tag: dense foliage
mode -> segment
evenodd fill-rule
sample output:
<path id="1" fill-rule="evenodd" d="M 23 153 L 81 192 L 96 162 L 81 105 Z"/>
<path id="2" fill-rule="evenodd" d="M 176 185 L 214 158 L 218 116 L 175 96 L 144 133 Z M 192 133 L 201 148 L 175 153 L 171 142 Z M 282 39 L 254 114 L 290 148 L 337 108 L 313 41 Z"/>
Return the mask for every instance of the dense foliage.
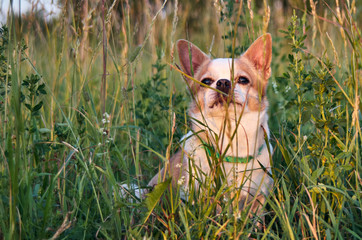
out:
<path id="1" fill-rule="evenodd" d="M 105 1 L 83 5 L 74 0 L 74 9 L 69 2 L 63 5 L 62 14 L 51 22 L 45 22 L 40 13 L 21 16 L 9 16 L 7 25 L 0 29 L 0 239 L 42 239 L 46 238 L 89 239 L 97 238 L 108 239 L 170 238 L 175 239 L 243 238 L 270 239 L 358 239 L 362 238 L 361 146 L 362 42 L 359 16 L 362 9 L 355 1 L 320 2 L 292 1 L 296 6 L 288 6 L 287 1 L 254 2 L 253 1 L 172 1 L 165 3 L 158 1 Z M 273 37 L 272 75 L 268 89 L 271 141 L 274 147 L 273 162 L 274 189 L 265 205 L 265 225 L 263 229 L 256 228 L 258 216 L 249 217 L 250 205 L 241 213 L 223 195 L 229 188 L 221 184 L 217 189 L 210 187 L 213 179 L 204 182 L 203 191 L 191 191 L 188 202 L 181 200 L 178 192 L 170 187 L 170 178 L 161 184 L 144 200 L 139 198 L 133 189 L 126 192 L 122 184 L 142 188 L 178 148 L 180 138 L 188 131 L 187 105 L 192 97 L 177 69 L 177 59 L 174 44 L 177 38 L 188 38 L 213 56 L 238 57 L 254 39 L 264 32 L 271 32 Z M 216 215 L 217 201 L 223 210 Z M 106 96 L 101 95 L 106 86 Z"/>

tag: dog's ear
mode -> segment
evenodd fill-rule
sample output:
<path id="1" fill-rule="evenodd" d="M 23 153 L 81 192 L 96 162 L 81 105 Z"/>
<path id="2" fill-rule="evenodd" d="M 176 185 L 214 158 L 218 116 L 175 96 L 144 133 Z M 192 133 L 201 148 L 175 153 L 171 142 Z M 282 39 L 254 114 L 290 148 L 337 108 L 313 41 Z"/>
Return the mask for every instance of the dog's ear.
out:
<path id="1" fill-rule="evenodd" d="M 190 76 L 194 76 L 198 69 L 205 61 L 210 59 L 208 56 L 197 47 L 190 42 L 182 39 L 177 41 L 177 48 L 180 61 L 181 64 L 184 72 Z"/>
<path id="2" fill-rule="evenodd" d="M 271 64 L 272 52 L 272 39 L 271 34 L 267 33 L 256 39 L 248 49 L 243 55 L 244 56 L 249 59 L 249 60 L 254 66 L 257 70 L 262 71 L 266 80 L 270 77 L 271 73 L 270 62 Z"/>

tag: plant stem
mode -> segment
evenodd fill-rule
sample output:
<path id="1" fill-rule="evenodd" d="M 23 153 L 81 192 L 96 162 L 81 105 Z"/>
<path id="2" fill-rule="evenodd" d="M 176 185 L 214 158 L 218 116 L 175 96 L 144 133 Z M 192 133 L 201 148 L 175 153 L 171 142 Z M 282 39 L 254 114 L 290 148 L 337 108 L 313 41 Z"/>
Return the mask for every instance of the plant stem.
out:
<path id="1" fill-rule="evenodd" d="M 101 86 L 101 106 L 102 116 L 105 112 L 106 98 L 106 78 L 107 74 L 106 72 L 107 48 L 107 41 L 105 25 L 105 0 L 102 0 L 102 18 L 103 36 L 103 72 Z"/>

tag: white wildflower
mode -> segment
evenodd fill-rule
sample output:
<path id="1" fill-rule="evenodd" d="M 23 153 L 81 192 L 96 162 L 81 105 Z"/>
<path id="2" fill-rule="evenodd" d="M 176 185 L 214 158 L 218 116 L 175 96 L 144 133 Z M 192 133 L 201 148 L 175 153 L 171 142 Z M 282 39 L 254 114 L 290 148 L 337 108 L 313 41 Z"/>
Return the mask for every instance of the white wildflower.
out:
<path id="1" fill-rule="evenodd" d="M 110 116 L 106 111 L 103 115 L 103 116 L 105 119 L 109 119 L 110 117 Z"/>
<path id="2" fill-rule="evenodd" d="M 99 132 L 103 134 L 104 135 L 108 135 L 108 131 L 107 128 L 99 128 Z"/>
<path id="3" fill-rule="evenodd" d="M 183 185 L 185 182 L 185 176 L 183 176 L 178 180 L 177 184 L 178 182 L 178 185 Z"/>
<path id="4" fill-rule="evenodd" d="M 110 116 L 106 111 L 103 115 L 102 123 L 104 124 L 109 123 L 110 123 Z"/>
<path id="5" fill-rule="evenodd" d="M 182 163 L 178 163 L 178 165 L 177 163 L 175 167 L 177 168 L 181 168 L 182 167 Z"/>
<path id="6" fill-rule="evenodd" d="M 102 123 L 104 124 L 109 123 L 110 123 L 110 116 L 106 111 L 103 115 Z"/>

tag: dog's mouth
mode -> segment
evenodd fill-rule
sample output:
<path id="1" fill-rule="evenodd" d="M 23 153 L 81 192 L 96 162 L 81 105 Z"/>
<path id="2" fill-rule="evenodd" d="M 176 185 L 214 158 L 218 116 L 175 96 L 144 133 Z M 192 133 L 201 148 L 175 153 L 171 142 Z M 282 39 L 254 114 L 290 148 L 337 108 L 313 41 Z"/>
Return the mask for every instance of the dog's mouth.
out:
<path id="1" fill-rule="evenodd" d="M 234 97 L 222 95 L 221 94 L 217 94 L 214 101 L 213 100 L 210 106 L 209 104 L 209 108 L 211 108 L 211 109 L 215 107 L 223 106 L 229 103 L 229 106 L 234 104 L 238 105 L 242 107 L 242 103 L 236 101 Z"/>

